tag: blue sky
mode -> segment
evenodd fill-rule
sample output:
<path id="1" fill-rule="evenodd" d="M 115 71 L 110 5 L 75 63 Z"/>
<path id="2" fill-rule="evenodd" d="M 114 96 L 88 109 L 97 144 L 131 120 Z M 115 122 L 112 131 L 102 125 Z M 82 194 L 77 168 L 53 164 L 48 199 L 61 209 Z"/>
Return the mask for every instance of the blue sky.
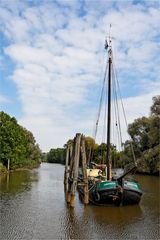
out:
<path id="1" fill-rule="evenodd" d="M 44 0 L 0 0 L 0 109 L 11 115 L 16 117 L 20 124 L 32 131 L 42 150 L 46 151 L 53 147 L 61 147 L 69 138 L 73 138 L 77 131 L 91 136 L 97 109 L 97 102 L 106 59 L 104 47 L 105 38 L 109 31 L 109 25 L 112 24 L 112 29 L 114 58 L 120 84 L 128 122 L 132 122 L 136 118 L 149 114 L 149 109 L 152 103 L 152 97 L 159 94 L 160 84 L 160 30 L 159 26 L 160 18 L 160 1 L 128 1 L 122 0 L 116 1 L 58 0 Z M 124 141 L 127 138 L 123 130 Z"/>

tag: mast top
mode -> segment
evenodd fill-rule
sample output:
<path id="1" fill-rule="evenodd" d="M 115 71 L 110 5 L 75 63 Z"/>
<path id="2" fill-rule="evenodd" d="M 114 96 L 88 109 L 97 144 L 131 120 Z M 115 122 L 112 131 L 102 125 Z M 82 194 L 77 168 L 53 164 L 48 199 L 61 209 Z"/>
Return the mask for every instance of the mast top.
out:
<path id="1" fill-rule="evenodd" d="M 111 36 L 111 29 L 112 25 L 110 23 L 109 34 L 107 38 L 106 36 L 105 45 L 105 50 L 108 50 L 109 56 L 110 57 L 111 57 L 112 51 L 112 40 L 113 38 Z"/>

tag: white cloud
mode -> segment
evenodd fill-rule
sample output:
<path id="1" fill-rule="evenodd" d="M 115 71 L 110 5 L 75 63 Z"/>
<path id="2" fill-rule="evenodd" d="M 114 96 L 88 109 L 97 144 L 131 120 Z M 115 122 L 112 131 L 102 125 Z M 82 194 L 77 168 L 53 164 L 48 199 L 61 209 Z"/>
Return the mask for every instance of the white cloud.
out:
<path id="1" fill-rule="evenodd" d="M 8 97 L 0 95 L 0 104 L 4 104 L 12 102 L 11 101 Z"/>
<path id="2" fill-rule="evenodd" d="M 43 2 L 38 5 L 31 6 L 27 3 L 21 5 L 17 0 L 17 9 L 15 5 L 13 10 L 6 4 L 0 8 L 0 24 L 3 32 L 10 42 L 5 49 L 5 54 L 9 56 L 15 64 L 12 79 L 16 85 L 22 106 L 23 115 L 19 121 L 25 126 L 32 131 L 43 150 L 47 150 L 52 147 L 62 146 L 69 138 L 73 137 L 76 132 L 83 132 L 91 136 L 93 125 L 92 120 L 95 113 L 97 89 L 104 65 L 104 50 L 103 50 L 105 35 L 110 22 L 113 26 L 112 34 L 115 38 L 115 60 L 123 90 L 127 91 L 124 102 L 127 107 L 127 114 L 129 122 L 138 117 L 148 114 L 149 108 L 152 102 L 152 96 L 157 93 L 159 67 L 158 58 L 159 47 L 157 41 L 159 31 L 160 13 L 159 9 L 152 6 L 147 8 L 143 5 L 134 5 L 130 2 L 124 6 L 123 2 L 117 3 L 113 1 L 108 2 L 104 1 L 97 5 L 95 1 L 89 4 L 86 0 L 83 6 L 79 1 L 61 1 L 57 4 L 56 2 Z M 139 90 L 136 94 L 131 92 L 134 83 Z"/>

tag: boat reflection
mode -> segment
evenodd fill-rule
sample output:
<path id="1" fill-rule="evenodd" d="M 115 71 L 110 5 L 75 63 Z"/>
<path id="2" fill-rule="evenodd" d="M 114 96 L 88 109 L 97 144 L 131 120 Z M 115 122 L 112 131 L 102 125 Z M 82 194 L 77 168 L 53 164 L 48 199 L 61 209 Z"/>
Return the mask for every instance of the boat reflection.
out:
<path id="1" fill-rule="evenodd" d="M 81 207 L 75 208 L 66 208 L 66 213 L 64 214 L 65 218 L 62 221 L 63 229 L 66 239 L 99 239 L 99 235 L 104 239 L 109 239 L 111 235 L 115 239 L 121 239 L 128 231 L 126 230 L 131 228 L 129 227 L 135 225 L 143 218 L 143 213 L 141 208 L 139 205 L 131 206 L 115 207 L 111 207 L 89 206 L 91 205 L 85 206 L 81 204 Z M 130 236 L 125 236 L 128 237 Z"/>
<path id="2" fill-rule="evenodd" d="M 143 212 L 140 206 L 138 205 L 133 205 L 135 206 L 131 206 L 113 207 L 103 207 L 91 206 L 85 209 L 83 214 L 86 215 L 86 214 L 89 215 L 95 219 L 93 220 L 102 224 L 102 220 L 103 220 L 103 224 L 110 224 L 117 225 L 125 223 L 123 224 L 128 224 L 135 221 L 139 220 L 143 218 Z"/>

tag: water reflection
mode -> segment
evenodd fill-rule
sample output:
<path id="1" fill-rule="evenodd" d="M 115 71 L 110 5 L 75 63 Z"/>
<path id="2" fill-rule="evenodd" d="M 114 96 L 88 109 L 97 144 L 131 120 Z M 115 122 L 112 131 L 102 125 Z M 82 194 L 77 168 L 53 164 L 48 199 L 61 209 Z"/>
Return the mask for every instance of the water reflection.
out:
<path id="1" fill-rule="evenodd" d="M 77 214 L 74 208 L 69 208 L 69 206 L 66 210 L 66 213 L 64 218 L 62 222 L 63 229 L 65 238 L 68 239 L 77 239 L 81 238 L 82 239 L 86 239 L 86 237 L 87 231 L 82 230 L 82 225 L 83 227 L 84 222 L 82 223 L 81 219 Z"/>
<path id="2" fill-rule="evenodd" d="M 35 181 L 38 181 L 38 172 L 35 170 L 31 171 L 27 170 L 20 170 L 22 171 L 17 171 L 8 173 L 5 175 L 0 176 L 0 194 L 6 194 L 4 193 L 14 194 L 18 194 L 16 193 L 22 192 L 28 189 L 29 190 L 31 186 L 31 183 Z"/>
<path id="3" fill-rule="evenodd" d="M 48 240 L 53 239 L 158 239 L 159 235 L 158 225 L 159 213 L 158 189 L 159 179 L 155 177 L 143 176 L 137 176 L 139 182 L 140 182 L 144 192 L 141 203 L 137 206 L 109 207 L 103 207 L 91 205 L 85 206 L 84 205 L 76 194 L 75 209 L 68 207 L 65 200 L 65 195 L 63 182 L 64 170 L 64 166 L 56 164 L 43 164 L 40 168 L 35 170 L 14 172 L 0 178 L 0 198 L 1 220 L 2 224 L 0 234 L 0 239 L 40 239 L 44 239 Z"/>
<path id="4" fill-rule="evenodd" d="M 92 206 L 88 208 L 85 208 L 84 215 L 84 217 L 88 215 L 89 215 L 94 218 L 94 221 L 96 221 L 98 225 L 98 223 L 102 224 L 102 222 L 106 225 L 110 224 L 115 225 L 125 224 L 129 224 L 132 222 L 142 219 L 143 215 L 143 212 L 140 206 L 132 206 L 114 207 L 100 207 Z"/>
<path id="5" fill-rule="evenodd" d="M 124 207 L 105 207 L 93 206 L 81 206 L 81 208 L 75 209 L 67 207 L 64 217 L 61 221 L 63 231 L 66 239 L 110 239 L 108 238 L 115 239 L 121 239 L 122 235 L 126 235 L 126 237 L 130 237 L 125 229 L 129 226 L 135 223 L 143 218 L 143 212 L 140 206 Z"/>

